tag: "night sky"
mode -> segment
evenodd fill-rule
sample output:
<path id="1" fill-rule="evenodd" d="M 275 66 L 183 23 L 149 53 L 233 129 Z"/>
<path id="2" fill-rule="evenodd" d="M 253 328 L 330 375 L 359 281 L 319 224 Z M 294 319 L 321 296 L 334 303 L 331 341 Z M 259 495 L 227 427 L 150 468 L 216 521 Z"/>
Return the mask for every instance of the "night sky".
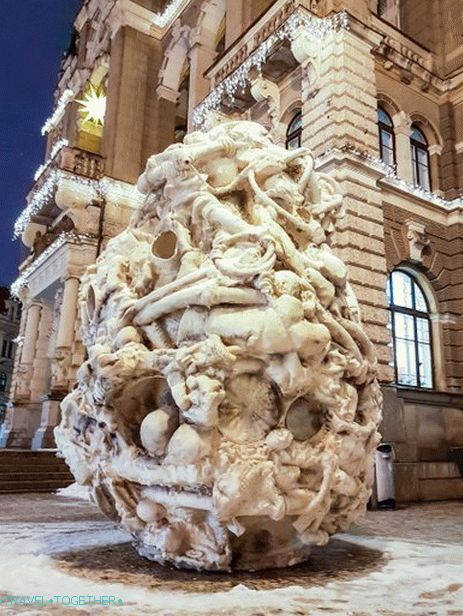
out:
<path id="1" fill-rule="evenodd" d="M 73 20 L 84 0 L 1 0 L 0 39 L 0 77 L 1 81 L 0 114 L 0 284 L 10 284 L 16 278 L 19 259 L 27 254 L 20 241 L 11 242 L 14 221 L 25 206 L 25 196 L 33 182 L 33 176 L 44 157 L 45 138 L 41 136 L 41 127 L 52 111 L 53 97 L 60 61 L 69 46 Z"/>

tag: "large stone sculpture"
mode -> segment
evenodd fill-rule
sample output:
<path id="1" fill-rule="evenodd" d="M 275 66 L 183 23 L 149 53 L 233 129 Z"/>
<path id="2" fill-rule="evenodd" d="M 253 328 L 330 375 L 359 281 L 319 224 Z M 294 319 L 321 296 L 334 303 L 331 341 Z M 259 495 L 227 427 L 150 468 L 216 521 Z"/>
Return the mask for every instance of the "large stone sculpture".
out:
<path id="1" fill-rule="evenodd" d="M 180 567 L 216 570 L 293 565 L 307 557 L 312 544 L 325 544 L 332 533 L 345 529 L 363 510 L 370 493 L 372 454 L 378 441 L 381 396 L 375 376 L 375 352 L 360 324 L 357 303 L 347 280 L 346 267 L 330 248 L 331 237 L 343 203 L 334 180 L 313 170 L 313 158 L 305 148 L 289 151 L 272 144 L 265 129 L 251 121 L 221 123 L 207 133 L 194 133 L 149 160 L 138 188 L 148 196 L 127 230 L 112 240 L 86 276 L 81 287 L 81 319 L 88 358 L 79 370 L 77 386 L 62 403 L 62 423 L 56 430 L 56 439 L 79 483 L 90 485 L 99 507 L 132 532 L 138 553 L 150 559 Z"/>

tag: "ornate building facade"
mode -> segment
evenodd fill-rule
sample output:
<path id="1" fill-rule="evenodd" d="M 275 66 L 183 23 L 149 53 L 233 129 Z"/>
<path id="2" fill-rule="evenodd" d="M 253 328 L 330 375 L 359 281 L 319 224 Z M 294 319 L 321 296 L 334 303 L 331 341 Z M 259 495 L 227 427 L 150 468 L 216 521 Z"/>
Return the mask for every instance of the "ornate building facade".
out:
<path id="1" fill-rule="evenodd" d="M 463 497 L 463 481 L 452 458 L 463 441 L 463 0 L 140 0 L 86 0 L 77 16 L 73 38 L 59 77 L 53 110 L 42 131 L 47 138 L 46 155 L 14 231 L 31 250 L 12 289 L 25 305 L 20 325 L 22 345 L 16 356 L 12 393 L 14 403 L 3 429 L 3 445 L 40 448 L 53 446 L 53 429 L 59 418 L 59 401 L 71 387 L 84 354 L 79 333 L 78 295 L 80 278 L 111 237 L 122 229 L 142 200 L 134 185 L 148 158 L 186 134 L 226 117 L 252 119 L 269 127 L 277 141 L 289 148 L 308 146 L 316 157 L 317 169 L 336 177 L 345 195 L 346 214 L 335 241 L 340 257 L 349 265 L 351 281 L 360 300 L 364 322 L 376 346 L 385 399 L 383 438 L 394 446 L 397 497 L 400 501 Z"/>
<path id="2" fill-rule="evenodd" d="M 19 324 L 21 316 L 21 306 L 19 302 L 10 296 L 10 290 L 6 287 L 0 287 L 0 428 L 5 419 L 7 409 L 9 402 L 9 393 L 11 384 L 16 346 L 16 340 L 19 330 Z"/>

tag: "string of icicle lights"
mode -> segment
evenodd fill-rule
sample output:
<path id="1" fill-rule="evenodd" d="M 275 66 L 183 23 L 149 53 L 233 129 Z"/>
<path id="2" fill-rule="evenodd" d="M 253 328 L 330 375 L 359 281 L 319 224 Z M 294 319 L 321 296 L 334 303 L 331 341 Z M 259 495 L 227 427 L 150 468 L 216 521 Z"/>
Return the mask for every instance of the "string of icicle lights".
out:
<path id="1" fill-rule="evenodd" d="M 61 118 L 68 103 L 74 98 L 74 94 L 73 90 L 69 89 L 65 89 L 60 97 L 58 101 L 55 109 L 52 114 L 45 122 L 40 133 L 44 135 L 51 131 L 57 124 Z"/>
<path id="2" fill-rule="evenodd" d="M 153 21 L 157 26 L 161 27 L 165 27 L 172 20 L 182 4 L 186 0 L 173 0 L 165 7 L 164 12 L 155 14 Z"/>
<path id="3" fill-rule="evenodd" d="M 450 200 L 444 198 L 419 186 L 401 179 L 397 175 L 397 170 L 395 165 L 389 165 L 379 158 L 362 151 L 349 144 L 341 148 L 330 148 L 314 161 L 317 168 L 331 155 L 342 153 L 348 153 L 368 163 L 383 173 L 387 182 L 392 185 L 408 193 L 433 204 L 449 210 L 459 207 L 463 207 L 463 196 Z"/>
<path id="4" fill-rule="evenodd" d="M 132 200 L 141 203 L 143 196 L 135 186 L 123 184 L 117 184 L 113 181 L 105 177 L 98 180 L 87 178 L 68 172 L 57 169 L 53 169 L 43 184 L 34 191 L 30 200 L 27 206 L 22 212 L 15 222 L 14 227 L 13 239 L 17 239 L 22 233 L 28 223 L 34 215 L 38 214 L 43 207 L 53 198 L 58 187 L 61 181 L 66 180 L 76 184 L 78 188 L 85 187 L 92 190 L 93 196 L 88 199 L 101 197 L 106 198 L 110 192 L 115 197 Z"/>
<path id="5" fill-rule="evenodd" d="M 38 269 L 42 263 L 46 261 L 52 253 L 56 252 L 59 248 L 67 242 L 80 244 L 81 242 L 97 239 L 93 236 L 88 234 L 79 234 L 72 232 L 64 232 L 57 236 L 57 238 L 30 264 L 12 284 L 10 287 L 11 296 L 19 298 L 20 292 L 23 287 L 27 285 L 27 281 L 30 275 Z"/>
<path id="6" fill-rule="evenodd" d="M 51 163 L 54 158 L 62 148 L 68 145 L 68 139 L 61 139 L 55 143 L 52 148 L 48 159 L 46 162 L 39 166 L 34 175 L 34 180 L 37 181 L 42 174 L 48 167 Z"/>
<path id="7" fill-rule="evenodd" d="M 292 41 L 301 27 L 315 39 L 321 40 L 339 30 L 348 28 L 348 14 L 343 11 L 329 18 L 317 18 L 297 9 L 280 27 L 258 46 L 240 66 L 214 88 L 210 93 L 195 109 L 193 113 L 193 124 L 200 129 L 204 124 L 210 111 L 218 109 L 223 100 L 227 97 L 230 101 L 234 103 L 236 93 L 245 89 L 249 81 L 249 75 L 252 69 L 257 69 L 260 75 L 262 67 L 265 63 L 271 50 L 277 42 L 287 39 Z"/>

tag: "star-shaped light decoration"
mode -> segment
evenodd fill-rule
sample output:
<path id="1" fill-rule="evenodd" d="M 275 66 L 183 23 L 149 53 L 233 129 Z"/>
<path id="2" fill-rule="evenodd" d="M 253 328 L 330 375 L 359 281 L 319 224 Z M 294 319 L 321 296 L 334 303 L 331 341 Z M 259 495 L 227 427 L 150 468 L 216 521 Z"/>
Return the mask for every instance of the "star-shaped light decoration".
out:
<path id="1" fill-rule="evenodd" d="M 83 117 L 83 122 L 91 122 L 97 125 L 103 125 L 105 114 L 107 97 L 102 87 L 97 89 L 91 84 L 90 84 L 82 99 L 76 101 L 81 105 L 80 111 Z"/>

